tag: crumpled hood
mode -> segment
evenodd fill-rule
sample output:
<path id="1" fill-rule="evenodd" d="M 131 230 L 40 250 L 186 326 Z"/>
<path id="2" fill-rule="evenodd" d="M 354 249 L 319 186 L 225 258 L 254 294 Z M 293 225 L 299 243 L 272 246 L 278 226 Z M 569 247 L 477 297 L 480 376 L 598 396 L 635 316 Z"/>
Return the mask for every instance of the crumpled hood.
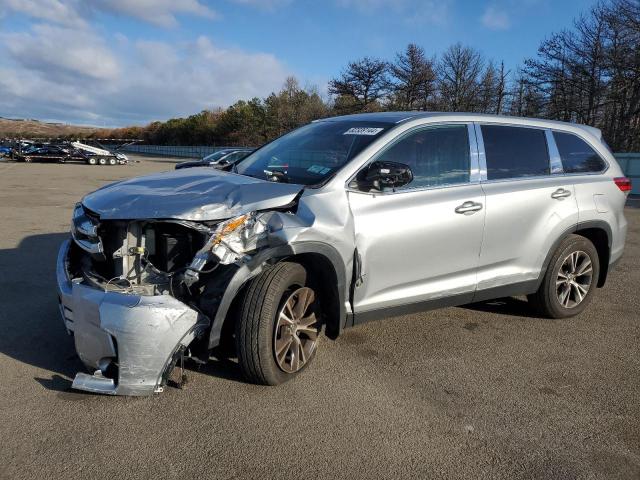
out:
<path id="1" fill-rule="evenodd" d="M 216 170 L 208 167 L 171 171 L 134 178 L 107 185 L 83 198 L 82 203 L 85 207 L 99 215 L 101 219 L 176 219 L 196 221 L 221 220 L 255 210 L 263 210 L 280 207 L 292 202 L 296 196 L 304 187 L 296 184 L 276 183 Z"/>

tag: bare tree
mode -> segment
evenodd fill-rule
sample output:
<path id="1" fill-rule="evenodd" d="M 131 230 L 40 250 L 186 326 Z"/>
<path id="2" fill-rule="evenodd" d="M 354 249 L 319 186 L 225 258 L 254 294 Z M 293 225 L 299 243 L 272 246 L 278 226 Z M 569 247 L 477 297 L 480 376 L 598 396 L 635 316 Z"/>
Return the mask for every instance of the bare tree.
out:
<path id="1" fill-rule="evenodd" d="M 481 88 L 481 77 L 485 62 L 481 54 L 473 48 L 457 43 L 448 48 L 444 53 L 438 65 L 440 109 L 454 111 L 475 111 L 478 107 Z"/>
<path id="2" fill-rule="evenodd" d="M 387 63 L 381 60 L 369 57 L 365 57 L 357 61 L 350 62 L 339 78 L 332 79 L 329 83 L 328 90 L 331 95 L 337 96 L 336 105 L 341 106 L 346 110 L 359 111 L 365 111 L 378 109 L 379 101 L 384 97 L 388 83 L 387 74 Z"/>
<path id="3" fill-rule="evenodd" d="M 612 147 L 619 150 L 640 149 L 640 35 L 640 2 L 636 0 L 613 0 L 607 3 L 601 2 L 575 20 L 573 27 L 555 34 L 541 44 L 536 58 L 525 60 L 527 82 L 543 100 L 542 116 L 567 121 L 575 121 L 599 127 Z"/>
<path id="4" fill-rule="evenodd" d="M 435 83 L 436 75 L 434 69 L 434 60 L 426 57 L 424 49 L 414 44 L 409 44 L 403 52 L 397 54 L 394 62 L 389 65 L 390 82 L 389 87 L 392 97 L 392 107 L 404 110 L 427 110 L 435 91 Z"/>

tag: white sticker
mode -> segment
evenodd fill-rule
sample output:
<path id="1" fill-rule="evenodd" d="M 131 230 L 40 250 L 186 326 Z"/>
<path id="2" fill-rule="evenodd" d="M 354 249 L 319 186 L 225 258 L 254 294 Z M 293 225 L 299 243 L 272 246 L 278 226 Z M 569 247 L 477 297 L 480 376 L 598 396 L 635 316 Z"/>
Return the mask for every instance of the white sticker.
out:
<path id="1" fill-rule="evenodd" d="M 384 128 L 366 127 L 352 127 L 342 135 L 360 135 L 373 136 L 379 133 L 384 130 Z"/>

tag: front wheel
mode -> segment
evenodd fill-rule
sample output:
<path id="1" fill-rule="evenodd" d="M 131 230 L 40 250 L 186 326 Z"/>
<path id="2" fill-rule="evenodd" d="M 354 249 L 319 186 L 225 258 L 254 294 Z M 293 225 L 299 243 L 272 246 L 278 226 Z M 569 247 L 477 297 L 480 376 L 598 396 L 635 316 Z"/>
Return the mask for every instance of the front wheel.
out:
<path id="1" fill-rule="evenodd" d="M 245 376 L 249 382 L 266 385 L 277 385 L 287 381 L 295 376 L 308 366 L 315 356 L 321 324 L 318 318 L 318 304 L 315 291 L 307 286 L 306 270 L 299 263 L 281 262 L 263 271 L 259 276 L 252 280 L 244 296 L 235 332 L 237 354 L 240 366 Z"/>
<path id="2" fill-rule="evenodd" d="M 579 314 L 584 310 L 591 300 L 595 290 L 599 276 L 599 259 L 597 251 L 592 242 L 584 237 L 577 235 L 571 235 L 562 241 L 552 258 L 542 283 L 536 293 L 528 297 L 529 302 L 543 315 L 552 318 L 566 318 Z"/>

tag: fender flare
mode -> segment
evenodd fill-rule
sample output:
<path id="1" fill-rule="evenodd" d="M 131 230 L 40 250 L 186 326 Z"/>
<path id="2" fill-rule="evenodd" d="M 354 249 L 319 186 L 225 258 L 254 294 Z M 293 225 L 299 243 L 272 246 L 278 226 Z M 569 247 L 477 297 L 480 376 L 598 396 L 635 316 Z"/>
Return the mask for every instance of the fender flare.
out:
<path id="1" fill-rule="evenodd" d="M 243 286 L 249 281 L 261 273 L 265 265 L 279 261 L 291 256 L 308 253 L 319 254 L 327 258 L 332 265 L 336 273 L 339 308 L 339 331 L 342 331 L 347 312 L 345 307 L 346 289 L 346 268 L 341 256 L 334 247 L 326 243 L 310 241 L 295 243 L 268 248 L 259 252 L 248 262 L 239 267 L 230 280 L 227 286 L 214 316 L 209 337 L 209 348 L 213 348 L 219 345 L 221 336 L 222 328 L 233 301 Z"/>
<path id="2" fill-rule="evenodd" d="M 551 246 L 545 258 L 538 278 L 536 282 L 536 290 L 539 288 L 543 280 L 552 257 L 556 251 L 560 243 L 569 235 L 580 231 L 581 230 L 595 228 L 605 231 L 609 248 L 610 250 L 612 239 L 612 231 L 610 226 L 607 222 L 600 220 L 594 220 L 590 221 L 580 222 L 564 231 L 554 242 Z M 602 279 L 606 278 L 609 261 L 607 258 L 605 263 L 601 263 L 601 269 L 600 278 Z M 599 280 L 598 283 L 599 287 L 603 280 Z"/>

